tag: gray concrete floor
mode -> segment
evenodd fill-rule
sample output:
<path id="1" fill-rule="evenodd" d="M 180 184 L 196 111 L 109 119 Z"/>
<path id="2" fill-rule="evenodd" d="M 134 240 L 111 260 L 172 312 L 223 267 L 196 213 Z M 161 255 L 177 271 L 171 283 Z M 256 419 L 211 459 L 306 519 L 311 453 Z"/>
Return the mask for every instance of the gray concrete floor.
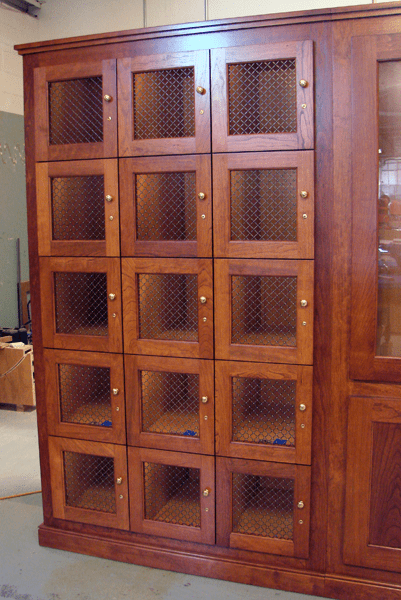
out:
<path id="1" fill-rule="evenodd" d="M 0 501 L 0 598 L 15 600 L 154 600 L 244 600 L 320 600 L 316 597 L 268 589 L 153 569 L 41 547 L 38 543 L 37 528 L 43 520 L 40 493 Z M 0 410 L 0 489 L 15 493 L 29 489 L 40 489 L 36 431 L 36 414 Z"/>

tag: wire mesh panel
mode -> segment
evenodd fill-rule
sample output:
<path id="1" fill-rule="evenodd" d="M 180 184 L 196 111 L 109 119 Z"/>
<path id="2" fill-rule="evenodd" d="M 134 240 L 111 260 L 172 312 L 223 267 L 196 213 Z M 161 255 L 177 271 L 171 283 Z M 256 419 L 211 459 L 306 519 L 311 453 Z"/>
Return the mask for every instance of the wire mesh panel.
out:
<path id="1" fill-rule="evenodd" d="M 200 470 L 196 468 L 182 467 L 178 466 L 144 462 L 144 471 L 145 519 L 200 528 L 201 523 L 200 510 Z"/>
<path id="2" fill-rule="evenodd" d="M 194 437 L 199 437 L 199 375 L 195 374 L 168 372 L 140 371 L 142 415 L 142 430 L 147 432 Z"/>
<path id="3" fill-rule="evenodd" d="M 196 217 L 195 172 L 166 172 L 164 173 L 147 173 L 134 175 L 134 184 L 136 204 L 136 235 L 138 240 L 150 241 L 154 240 L 173 241 L 196 240 L 197 235 L 196 228 Z"/>
<path id="4" fill-rule="evenodd" d="M 232 532 L 286 540 L 293 540 L 293 513 L 294 491 L 294 480 L 281 478 L 237 473 L 232 473 Z"/>
<path id="5" fill-rule="evenodd" d="M 104 175 L 85 176 L 55 177 L 51 179 L 52 232 L 52 239 L 57 240 L 105 240 Z"/>
<path id="6" fill-rule="evenodd" d="M 177 274 L 173 273 L 161 274 L 146 273 L 138 275 L 139 305 L 139 337 L 149 339 L 193 341 L 198 341 L 198 327 L 197 276 L 188 274 Z"/>
<path id="7" fill-rule="evenodd" d="M 230 175 L 231 217 L 231 240 L 236 241 L 248 240 L 253 241 L 296 241 L 297 235 L 296 169 L 256 169 L 254 170 L 231 170 Z"/>
<path id="8" fill-rule="evenodd" d="M 233 377 L 232 382 L 232 441 L 262 444 L 270 444 L 284 446 L 295 446 L 295 403 L 296 381 Z"/>
<path id="9" fill-rule="evenodd" d="M 116 508 L 114 474 L 114 459 L 110 457 L 98 456 L 67 451 L 63 451 L 65 491 L 65 501 L 68 506 L 110 513 L 116 513 Z"/>
<path id="10" fill-rule="evenodd" d="M 194 71 L 194 67 L 186 67 L 133 74 L 134 139 L 138 140 L 145 139 L 195 137 Z"/>
<path id="11" fill-rule="evenodd" d="M 103 141 L 103 113 L 102 76 L 49 82 L 49 145 L 59 145 L 85 143 L 95 143 Z"/>
<path id="12" fill-rule="evenodd" d="M 61 422 L 80 424 L 112 427 L 112 415 L 110 397 L 110 368 L 105 367 L 65 364 L 58 364 L 59 393 Z"/>
<path id="13" fill-rule="evenodd" d="M 232 343 L 283 346 L 296 346 L 296 310 L 297 278 L 285 276 L 236 276 L 231 276 L 232 310 Z"/>
<path id="14" fill-rule="evenodd" d="M 297 128 L 296 99 L 296 62 L 295 58 L 236 64 L 228 65 L 229 122 L 229 135 L 288 133 L 296 132 Z"/>
<path id="15" fill-rule="evenodd" d="M 56 327 L 56 332 L 65 334 L 84 335 L 108 336 L 107 291 L 107 273 L 54 272 Z"/>

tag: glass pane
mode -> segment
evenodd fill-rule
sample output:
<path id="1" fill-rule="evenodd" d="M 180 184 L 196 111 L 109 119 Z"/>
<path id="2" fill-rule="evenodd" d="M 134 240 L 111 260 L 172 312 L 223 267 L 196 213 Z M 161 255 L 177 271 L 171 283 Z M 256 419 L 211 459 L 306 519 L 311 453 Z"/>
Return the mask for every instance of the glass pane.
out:
<path id="1" fill-rule="evenodd" d="M 401 356 L 401 167 L 401 62 L 379 62 L 379 167 L 378 232 L 378 304 L 376 353 L 380 356 Z"/>

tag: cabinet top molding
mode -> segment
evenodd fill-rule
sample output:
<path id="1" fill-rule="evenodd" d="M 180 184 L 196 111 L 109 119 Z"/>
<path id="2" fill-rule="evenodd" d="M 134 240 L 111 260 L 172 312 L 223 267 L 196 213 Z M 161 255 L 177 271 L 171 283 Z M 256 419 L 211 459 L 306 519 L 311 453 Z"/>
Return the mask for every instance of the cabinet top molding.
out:
<path id="1" fill-rule="evenodd" d="M 185 36 L 203 33 L 212 33 L 271 26 L 355 19 L 401 14 L 401 0 L 399 1 L 364 5 L 291 12 L 224 19 L 144 28 L 60 39 L 16 45 L 15 49 L 21 55 L 84 47 L 95 45 L 137 41 L 141 40 L 179 36 Z"/>

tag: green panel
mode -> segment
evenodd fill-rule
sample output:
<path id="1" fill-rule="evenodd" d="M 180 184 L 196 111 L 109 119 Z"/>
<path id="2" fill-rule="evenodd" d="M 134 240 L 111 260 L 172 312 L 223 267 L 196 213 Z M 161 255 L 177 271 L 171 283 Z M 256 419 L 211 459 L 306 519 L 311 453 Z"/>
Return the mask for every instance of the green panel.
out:
<path id="1" fill-rule="evenodd" d="M 20 237 L 21 255 L 21 281 L 29 280 L 27 229 L 26 190 L 25 183 L 24 122 L 23 116 L 0 111 L 0 327 L 18 327 L 17 274 L 17 261 L 16 240 Z"/>

